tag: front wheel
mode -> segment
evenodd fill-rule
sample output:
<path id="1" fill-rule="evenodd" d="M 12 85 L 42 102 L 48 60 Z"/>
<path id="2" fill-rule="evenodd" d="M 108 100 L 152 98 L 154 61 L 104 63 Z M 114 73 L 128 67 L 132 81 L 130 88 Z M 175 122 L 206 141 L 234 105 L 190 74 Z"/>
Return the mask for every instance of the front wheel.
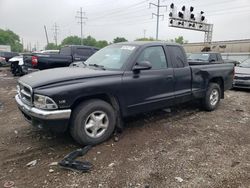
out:
<path id="1" fill-rule="evenodd" d="M 221 96 L 221 90 L 220 86 L 216 83 L 210 83 L 206 92 L 205 98 L 203 100 L 203 107 L 208 111 L 212 111 L 216 109 L 219 104 Z"/>
<path id="2" fill-rule="evenodd" d="M 115 128 L 116 119 L 115 112 L 112 106 L 108 103 L 102 100 L 96 99 L 92 99 L 94 100 L 89 100 L 82 103 L 78 106 L 76 108 L 73 112 L 73 114 L 71 118 L 71 125 L 70 129 L 72 137 L 80 144 L 83 145 L 95 145 L 100 143 L 106 140 L 110 137 L 113 132 Z"/>

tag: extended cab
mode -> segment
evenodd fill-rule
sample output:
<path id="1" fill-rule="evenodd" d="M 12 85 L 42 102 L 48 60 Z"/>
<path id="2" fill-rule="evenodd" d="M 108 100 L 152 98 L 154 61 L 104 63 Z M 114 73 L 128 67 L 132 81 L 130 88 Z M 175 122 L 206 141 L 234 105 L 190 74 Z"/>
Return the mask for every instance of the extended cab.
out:
<path id="1" fill-rule="evenodd" d="M 224 98 L 224 91 L 231 88 L 232 84 L 234 68 L 233 64 L 213 64 L 189 66 L 183 47 L 179 45 L 159 42 L 129 42 L 110 45 L 100 50 L 92 56 L 79 67 L 73 67 L 53 69 L 36 72 L 20 78 L 18 82 L 18 93 L 15 98 L 19 108 L 27 120 L 35 126 L 46 127 L 63 131 L 70 130 L 71 134 L 75 140 L 81 144 L 97 144 L 109 138 L 116 126 L 120 125 L 122 118 L 133 115 L 180 104 L 194 99 L 201 100 L 205 110 L 212 111 L 218 106 L 221 98 Z"/>
<path id="2" fill-rule="evenodd" d="M 62 48 L 57 54 L 47 53 L 37 53 L 27 54 L 23 56 L 24 65 L 23 68 L 23 72 L 26 73 L 35 72 L 33 71 L 48 69 L 52 68 L 65 67 L 69 66 L 72 62 L 77 61 L 84 61 L 88 59 L 94 53 L 99 50 L 98 48 L 90 46 L 74 45 L 70 45 Z"/>

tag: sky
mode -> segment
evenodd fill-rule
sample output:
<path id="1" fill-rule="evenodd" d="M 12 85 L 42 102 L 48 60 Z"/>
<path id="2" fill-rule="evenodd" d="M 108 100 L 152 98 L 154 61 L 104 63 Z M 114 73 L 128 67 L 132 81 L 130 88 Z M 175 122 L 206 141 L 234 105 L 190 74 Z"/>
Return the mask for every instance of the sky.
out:
<path id="1" fill-rule="evenodd" d="M 39 49 L 43 49 L 46 44 L 46 38 L 44 30 L 44 25 L 47 27 L 49 42 L 54 42 L 53 26 L 56 22 L 58 26 L 58 41 L 60 42 L 66 37 L 70 35 L 75 35 L 80 36 L 80 28 L 79 19 L 75 18 L 81 6 L 87 18 L 83 27 L 83 34 L 86 38 L 89 34 L 98 40 L 105 40 L 112 42 L 115 37 L 124 37 L 130 41 L 146 36 L 155 38 L 156 32 L 156 17 L 152 17 L 152 13 L 156 13 L 156 8 L 153 6 L 149 7 L 150 2 L 156 4 L 158 0 L 65 0 L 0 0 L 0 28 L 5 29 L 9 29 L 18 34 L 23 41 L 25 48 L 28 44 L 37 45 Z M 208 23 L 213 24 L 213 41 L 227 40 L 246 39 L 250 39 L 250 0 L 160 0 L 160 4 L 167 7 L 160 8 L 160 14 L 165 16 L 160 18 L 159 33 L 159 39 L 163 40 L 172 39 L 179 36 L 183 36 L 188 42 L 200 42 L 204 41 L 204 32 L 193 31 L 170 27 L 168 27 L 168 16 L 170 9 L 169 4 L 174 3 L 180 10 L 183 5 L 187 7 L 193 6 L 195 14 L 203 10 Z"/>

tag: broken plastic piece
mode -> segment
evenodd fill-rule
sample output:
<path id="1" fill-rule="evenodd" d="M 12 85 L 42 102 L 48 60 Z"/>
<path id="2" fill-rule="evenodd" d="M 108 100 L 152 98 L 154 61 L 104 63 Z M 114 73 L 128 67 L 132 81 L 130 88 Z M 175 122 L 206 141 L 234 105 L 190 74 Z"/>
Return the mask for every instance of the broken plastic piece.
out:
<path id="1" fill-rule="evenodd" d="M 76 161 L 75 159 L 79 157 L 84 155 L 90 150 L 91 146 L 87 146 L 81 149 L 78 149 L 72 152 L 65 156 L 63 160 L 58 163 L 59 166 L 63 168 L 71 170 L 75 170 L 83 172 L 89 172 L 93 166 L 90 162 L 86 161 L 82 162 L 83 161 Z"/>

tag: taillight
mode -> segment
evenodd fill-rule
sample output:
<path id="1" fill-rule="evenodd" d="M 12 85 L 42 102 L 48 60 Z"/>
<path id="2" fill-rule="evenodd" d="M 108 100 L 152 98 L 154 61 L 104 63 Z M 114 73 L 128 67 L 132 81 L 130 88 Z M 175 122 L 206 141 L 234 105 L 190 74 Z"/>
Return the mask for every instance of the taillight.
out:
<path id="1" fill-rule="evenodd" d="M 31 61 L 32 67 L 36 67 L 38 63 L 38 60 L 36 56 L 32 56 L 31 60 L 33 61 Z"/>

